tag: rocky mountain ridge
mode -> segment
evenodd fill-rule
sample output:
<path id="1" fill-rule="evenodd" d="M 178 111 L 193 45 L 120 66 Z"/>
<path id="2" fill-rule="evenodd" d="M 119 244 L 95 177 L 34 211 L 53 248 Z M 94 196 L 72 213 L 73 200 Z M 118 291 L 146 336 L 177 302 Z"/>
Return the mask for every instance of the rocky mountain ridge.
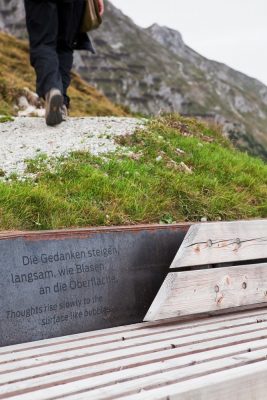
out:
<path id="1" fill-rule="evenodd" d="M 174 30 L 155 24 L 146 29 L 141 28 L 108 1 L 106 1 L 106 11 L 103 26 L 91 35 L 98 53 L 94 55 L 83 52 L 77 53 L 75 57 L 75 68 L 85 80 L 89 81 L 115 103 L 122 104 L 130 108 L 133 112 L 149 114 L 156 114 L 160 112 L 178 112 L 184 115 L 192 115 L 208 119 L 221 124 L 225 133 L 240 147 L 267 159 L 267 87 L 260 82 L 230 68 L 223 64 L 208 60 L 197 53 L 185 44 L 180 33 Z M 22 0 L 0 0 L 0 26 L 18 36 L 25 36 L 25 30 Z"/>

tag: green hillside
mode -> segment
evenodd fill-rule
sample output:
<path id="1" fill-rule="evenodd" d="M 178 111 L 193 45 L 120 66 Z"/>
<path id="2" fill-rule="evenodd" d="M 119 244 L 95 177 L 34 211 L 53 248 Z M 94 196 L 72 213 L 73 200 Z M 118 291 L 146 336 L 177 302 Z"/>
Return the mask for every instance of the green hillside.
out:
<path id="1" fill-rule="evenodd" d="M 235 150 L 216 127 L 210 127 L 194 120 L 180 117 L 175 114 L 151 120 L 144 130 L 137 131 L 133 136 L 119 137 L 120 151 L 103 156 L 96 157 L 86 153 L 74 153 L 67 158 L 47 160 L 43 156 L 37 160 L 29 162 L 28 171 L 34 173 L 36 177 L 22 182 L 15 177 L 10 181 L 0 183 L 0 229 L 50 229 L 72 227 L 145 223 L 172 223 L 176 221 L 198 221 L 204 218 L 208 220 L 230 220 L 267 217 L 267 165 L 262 161 Z"/>

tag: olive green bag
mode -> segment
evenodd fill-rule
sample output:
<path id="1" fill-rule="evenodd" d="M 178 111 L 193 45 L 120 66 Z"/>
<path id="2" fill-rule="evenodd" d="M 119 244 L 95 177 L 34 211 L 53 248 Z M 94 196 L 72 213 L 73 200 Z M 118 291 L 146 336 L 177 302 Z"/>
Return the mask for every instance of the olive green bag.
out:
<path id="1" fill-rule="evenodd" d="M 102 19 L 99 13 L 99 11 L 98 0 L 86 0 L 85 3 L 86 3 L 85 8 L 84 14 L 81 27 L 81 31 L 84 32 L 88 32 L 92 30 L 96 29 L 101 25 L 102 21 Z"/>

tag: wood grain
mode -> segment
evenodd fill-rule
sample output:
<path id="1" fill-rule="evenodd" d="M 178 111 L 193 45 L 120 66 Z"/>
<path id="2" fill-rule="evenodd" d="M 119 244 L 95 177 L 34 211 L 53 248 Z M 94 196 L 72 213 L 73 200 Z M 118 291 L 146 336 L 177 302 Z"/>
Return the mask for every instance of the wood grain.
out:
<path id="1" fill-rule="evenodd" d="M 149 391 L 125 397 L 120 397 L 120 400 L 208 400 L 236 400 L 240 399 L 245 400 L 266 400 L 267 386 L 267 361 L 263 361 L 255 364 L 244 366 L 217 373 L 211 374 L 209 376 L 196 378 L 192 380 L 166 386 Z M 72 396 L 69 400 L 75 400 Z M 165 393 L 168 393 L 167 398 Z"/>
<path id="2" fill-rule="evenodd" d="M 267 311 L 256 308 L 252 310 L 245 310 L 241 312 L 236 312 L 226 316 L 225 314 L 213 316 L 207 319 L 208 315 L 203 315 L 202 318 L 195 318 L 193 322 L 191 317 L 190 321 L 184 320 L 166 320 L 158 322 L 149 322 L 110 328 L 99 331 L 95 331 L 65 336 L 51 339 L 47 339 L 23 344 L 12 345 L 12 347 L 0 347 L 0 356 L 6 354 L 10 355 L 11 348 L 13 357 L 14 357 L 16 353 L 28 350 L 35 350 L 37 354 L 40 349 L 46 348 L 46 352 L 58 345 L 63 344 L 69 348 L 70 348 L 76 345 L 81 346 L 85 340 L 91 339 L 91 344 L 95 343 L 95 339 L 100 340 L 101 343 L 118 340 L 121 341 L 122 337 L 129 339 L 135 337 L 158 333 L 162 333 L 166 331 L 177 330 L 182 330 L 190 327 L 192 330 L 193 326 L 197 330 L 203 327 L 207 330 L 211 329 L 211 327 L 218 326 L 218 324 L 226 322 L 233 325 L 238 324 L 249 323 L 265 316 L 266 312 Z"/>
<path id="3" fill-rule="evenodd" d="M 198 364 L 215 359 L 219 360 L 231 355 L 231 357 L 242 357 L 244 360 L 247 356 L 247 343 L 236 344 L 228 347 L 226 351 L 224 346 L 214 349 L 192 354 L 181 356 L 181 349 L 177 348 L 158 352 L 154 352 L 144 355 L 131 357 L 113 361 L 108 363 L 100 363 L 96 366 L 74 368 L 61 372 L 59 368 L 55 373 L 48 372 L 42 375 L 42 368 L 37 369 L 40 376 L 34 377 L 31 376 L 27 379 L 13 381 L 11 376 L 8 377 L 3 375 L 0 378 L 5 378 L 5 383 L 0 386 L 0 397 L 14 395 L 25 390 L 37 390 L 41 387 L 50 387 L 86 377 L 87 379 L 91 377 L 119 372 L 125 369 L 132 369 L 132 372 L 136 372 L 137 368 L 146 365 L 151 364 L 150 372 L 161 370 L 164 363 L 164 368 L 172 367 L 183 368 Z M 267 339 L 255 341 L 253 344 L 253 351 L 263 350 L 267 345 Z M 13 373 L 13 379 L 20 376 L 18 373 Z M 33 376 L 35 371 L 31 371 Z"/>
<path id="4" fill-rule="evenodd" d="M 252 260 L 267 259 L 267 220 L 255 220 L 251 221 L 244 221 L 212 223 L 208 223 L 198 224 L 191 226 L 170 268 L 176 268 L 198 266 L 202 265 L 223 263 L 241 261 Z"/>
<path id="5" fill-rule="evenodd" d="M 139 368 L 127 369 L 118 373 L 108 374 L 105 376 L 98 376 L 73 382 L 55 386 L 51 388 L 36 390 L 33 394 L 37 400 L 42 400 L 65 399 L 67 395 L 73 400 L 88 400 L 89 395 L 91 400 L 103 400 L 109 398 L 118 399 L 123 396 L 139 392 L 148 388 L 159 387 L 164 384 L 166 385 L 181 381 L 185 379 L 189 380 L 199 375 L 207 375 L 210 373 L 232 368 L 252 362 L 262 361 L 266 354 L 266 350 L 260 350 L 246 355 L 243 359 L 232 357 L 226 357 L 223 359 L 211 361 L 183 368 L 176 367 L 178 360 L 172 360 L 168 362 L 157 365 L 144 366 Z M 11 398 L 14 400 L 29 400 L 28 394 L 20 394 Z M 187 386 L 190 387 L 190 382 Z"/>
<path id="6" fill-rule="evenodd" d="M 94 365 L 104 360 L 113 360 L 117 358 L 131 357 L 137 354 L 144 354 L 155 351 L 160 351 L 174 347 L 200 344 L 202 350 L 207 348 L 210 341 L 212 346 L 214 346 L 213 340 L 219 339 L 223 342 L 224 336 L 233 336 L 232 340 L 237 341 L 251 339 L 253 336 L 256 340 L 260 338 L 267 338 L 267 318 L 259 326 L 256 322 L 254 325 L 234 326 L 224 331 L 213 329 L 202 332 L 198 332 L 191 329 L 175 334 L 175 332 L 159 333 L 155 330 L 155 335 L 146 337 L 129 340 L 123 340 L 119 343 L 105 343 L 93 346 L 93 343 L 87 343 L 84 347 L 70 348 L 66 345 L 63 349 L 52 352 L 49 351 L 45 354 L 37 356 L 23 354 L 24 357 L 16 360 L 11 357 L 8 359 L 4 358 L 0 366 L 0 371 L 2 374 L 17 370 L 22 370 L 28 368 L 34 368 L 55 363 L 72 361 L 74 363 L 77 358 L 83 358 L 87 357 L 87 364 Z"/>
<path id="7" fill-rule="evenodd" d="M 183 323 L 174 320 L 167 324 L 145 323 L 123 329 L 120 333 L 117 328 L 98 332 L 86 338 L 81 334 L 81 341 L 77 340 L 79 335 L 74 336 L 72 342 L 70 336 L 49 340 L 44 346 L 34 343 L 27 345 L 27 350 L 17 345 L 9 347 L 9 353 L 1 354 L 0 369 L 0 399 L 23 400 L 37 399 L 42 400 L 62 399 L 77 400 L 108 400 L 115 399 L 134 400 L 170 398 L 187 399 L 186 395 L 195 395 L 193 389 L 200 390 L 199 395 L 204 396 L 215 381 L 225 382 L 225 391 L 231 399 L 239 393 L 238 386 L 233 386 L 227 391 L 229 376 L 236 376 L 238 381 L 240 373 L 245 371 L 247 381 L 257 369 L 257 376 L 262 374 L 262 360 L 266 360 L 267 336 L 267 310 L 256 310 L 232 315 L 206 318 L 202 320 Z M 125 339 L 118 341 L 122 331 Z M 256 366 L 247 372 L 249 365 Z M 8 366 L 12 366 L 12 371 L 7 372 Z M 257 383 L 255 389 L 257 394 Z"/>
<path id="8" fill-rule="evenodd" d="M 229 315 L 223 319 L 216 317 L 205 318 L 199 326 L 193 322 L 185 327 L 191 334 L 185 342 L 184 338 L 187 332 L 183 328 L 183 324 L 174 322 L 168 327 L 177 332 L 172 338 L 168 338 L 168 332 L 162 332 L 161 340 L 156 339 L 153 343 L 153 339 L 159 332 L 159 326 L 154 326 L 149 333 L 145 333 L 147 340 L 147 344 L 128 348 L 106 351 L 105 353 L 87 354 L 86 348 L 82 354 L 76 354 L 68 358 L 69 343 L 67 338 L 65 344 L 65 355 L 58 353 L 58 359 L 51 363 L 42 358 L 40 363 L 39 356 L 29 362 L 31 363 L 26 362 L 26 355 L 24 358 L 25 362 L 14 360 L 13 345 L 10 349 L 9 358 L 6 363 L 0 366 L 0 385 L 12 384 L 21 380 L 23 381 L 38 378 L 38 382 L 41 384 L 41 377 L 44 377 L 61 373 L 65 374 L 69 371 L 81 371 L 81 377 L 84 368 L 90 366 L 90 371 L 92 375 L 109 372 L 118 369 L 135 366 L 153 361 L 162 360 L 175 356 L 180 357 L 188 355 L 192 355 L 191 362 L 195 361 L 195 355 L 211 350 L 218 349 L 223 349 L 224 354 L 226 348 L 229 355 L 228 347 L 237 346 L 238 352 L 242 344 L 244 352 L 249 347 L 254 350 L 267 347 L 267 332 L 265 332 L 266 326 L 261 324 L 267 319 L 267 312 L 262 313 L 253 313 L 236 315 L 234 319 Z M 53 339 L 47 349 L 48 353 L 55 339 Z M 198 336 L 205 331 L 210 335 Z M 91 340 L 90 349 L 94 346 L 93 340 Z M 127 340 L 131 341 L 132 338 L 127 336 Z M 149 323 L 142 324 L 145 328 Z M 247 343 L 253 340 L 253 343 Z M 254 333 L 257 328 L 258 332 Z M 264 330 L 260 329 L 263 326 Z"/>
<path id="9" fill-rule="evenodd" d="M 267 302 L 267 262 L 262 264 L 239 266 L 202 270 L 169 273 L 144 319 L 147 321 L 158 320 L 186 315 L 219 310 L 247 305 Z"/>

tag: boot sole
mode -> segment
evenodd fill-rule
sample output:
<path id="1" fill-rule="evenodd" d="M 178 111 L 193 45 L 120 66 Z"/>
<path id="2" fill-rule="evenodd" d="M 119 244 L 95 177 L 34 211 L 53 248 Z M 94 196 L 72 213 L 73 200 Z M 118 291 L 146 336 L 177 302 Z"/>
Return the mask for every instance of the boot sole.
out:
<path id="1" fill-rule="evenodd" d="M 54 126 L 60 124 L 63 120 L 61 109 L 63 105 L 63 99 L 61 95 L 60 94 L 56 94 L 50 99 L 49 106 L 49 110 L 46 117 L 46 124 L 49 126 Z"/>

